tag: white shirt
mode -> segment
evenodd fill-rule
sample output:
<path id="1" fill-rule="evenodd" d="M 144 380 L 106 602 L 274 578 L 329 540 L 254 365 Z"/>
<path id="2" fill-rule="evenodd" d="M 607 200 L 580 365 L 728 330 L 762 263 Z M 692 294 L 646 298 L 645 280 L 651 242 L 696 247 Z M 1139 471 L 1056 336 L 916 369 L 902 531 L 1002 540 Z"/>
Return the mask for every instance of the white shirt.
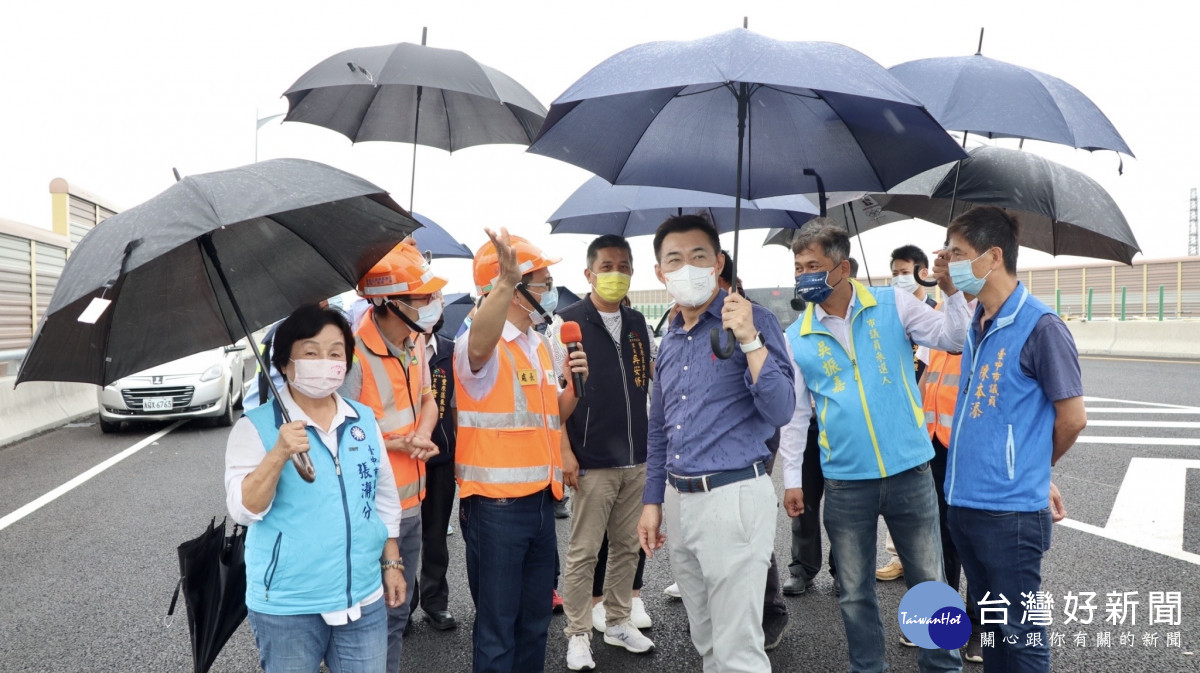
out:
<path id="1" fill-rule="evenodd" d="M 896 305 L 899 319 L 909 339 L 920 346 L 947 351 L 961 351 L 971 318 L 971 311 L 961 291 L 947 297 L 940 310 L 936 310 L 907 291 L 895 287 Z M 779 456 L 782 462 L 785 489 L 802 487 L 803 456 L 812 409 L 812 399 L 807 389 L 806 380 L 792 357 L 797 406 L 791 421 L 781 429 Z M 857 299 L 856 293 L 852 295 L 845 316 L 838 316 L 827 313 L 819 304 L 814 307 L 816 319 L 846 348 L 848 337 L 848 317 L 853 315 Z"/>
<path id="2" fill-rule="evenodd" d="M 225 479 L 227 508 L 234 521 L 245 526 L 261 521 L 270 510 L 273 500 L 261 513 L 253 513 L 245 508 L 242 498 L 242 486 L 244 479 L 260 465 L 267 453 L 257 429 L 248 417 L 243 416 L 234 426 L 227 441 Z M 358 418 L 357 414 L 341 396 L 335 394 L 337 409 L 328 430 L 321 429 L 295 402 L 287 385 L 280 390 L 283 405 L 293 420 L 301 420 L 316 433 L 325 448 L 336 458 L 338 448 L 336 432 L 346 418 Z M 399 534 L 401 512 L 399 495 L 389 461 L 380 459 L 376 493 L 376 512 L 387 529 L 389 537 L 396 538 Z M 322 613 L 323 620 L 330 625 L 342 625 L 361 618 L 361 606 L 369 605 L 383 597 L 383 587 L 349 609 Z M 384 447 L 382 434 L 377 430 L 377 446 Z M 310 446 L 310 450 L 319 450 L 318 446 Z M 294 469 L 289 465 L 283 469 Z"/>
<path id="3" fill-rule="evenodd" d="M 476 401 L 480 401 L 488 395 L 496 383 L 499 370 L 499 347 L 494 348 L 490 357 L 477 372 L 472 372 L 469 357 L 469 338 L 471 327 L 455 340 L 454 372 L 465 393 Z M 524 332 L 519 331 L 511 322 L 506 321 L 502 333 L 502 338 L 507 342 L 515 342 L 525 353 L 531 363 L 538 368 L 540 361 L 537 353 L 539 345 L 545 345 L 549 354 L 549 340 L 538 333 L 531 327 Z M 558 376 L 553 369 L 542 373 L 552 383 L 557 387 Z"/>

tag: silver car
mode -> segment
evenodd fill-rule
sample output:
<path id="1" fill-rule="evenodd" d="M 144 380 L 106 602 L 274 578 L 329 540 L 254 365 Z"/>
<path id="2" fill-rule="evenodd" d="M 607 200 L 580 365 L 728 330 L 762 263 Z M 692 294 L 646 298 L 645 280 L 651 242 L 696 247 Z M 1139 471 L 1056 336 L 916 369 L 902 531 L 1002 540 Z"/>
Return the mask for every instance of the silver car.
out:
<path id="1" fill-rule="evenodd" d="M 255 374 L 255 361 L 246 341 L 242 340 L 234 345 L 204 351 L 124 377 L 98 390 L 100 428 L 105 434 L 120 431 L 122 421 L 145 420 L 173 420 L 187 418 L 208 418 L 221 427 L 232 425 L 242 404 L 247 383 Z"/>

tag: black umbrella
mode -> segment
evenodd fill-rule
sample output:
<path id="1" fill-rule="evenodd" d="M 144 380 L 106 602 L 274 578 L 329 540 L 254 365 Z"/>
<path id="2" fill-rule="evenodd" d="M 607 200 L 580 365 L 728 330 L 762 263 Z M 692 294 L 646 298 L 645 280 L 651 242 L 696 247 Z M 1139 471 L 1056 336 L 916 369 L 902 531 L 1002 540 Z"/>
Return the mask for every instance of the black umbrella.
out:
<path id="1" fill-rule="evenodd" d="M 424 30 L 421 45 L 406 43 L 350 49 L 323 60 L 298 79 L 285 93 L 290 107 L 284 121 L 305 122 L 338 131 L 354 142 L 383 141 L 413 143 L 413 178 L 415 182 L 416 143 L 451 151 L 481 144 L 530 144 L 546 116 L 546 109 L 529 91 L 504 73 L 478 62 L 463 52 L 426 46 Z M 410 185 L 410 210 L 413 205 Z"/>
<path id="2" fill-rule="evenodd" d="M 297 159 L 276 159 L 233 169 L 185 178 L 150 200 L 110 218 L 89 232 L 72 251 L 17 377 L 18 384 L 27 380 L 76 381 L 104 386 L 121 377 L 193 353 L 228 344 L 283 317 L 302 304 L 317 302 L 352 288 L 367 270 L 419 225 L 380 188 L 363 179 L 319 163 Z M 81 317 L 89 307 L 103 309 L 98 315 Z M 255 347 L 263 371 L 268 371 Z"/>
<path id="3" fill-rule="evenodd" d="M 904 215 L 885 211 L 872 194 L 849 194 L 828 194 L 829 204 L 826 219 L 842 227 L 852 236 L 897 221 L 910 218 Z M 790 249 L 793 241 L 798 233 L 804 228 L 800 227 L 784 228 L 771 228 L 767 233 L 763 245 L 779 245 Z"/>
<path id="4" fill-rule="evenodd" d="M 1096 182 L 1082 173 L 1025 151 L 993 147 L 981 147 L 971 150 L 967 159 L 924 172 L 876 197 L 886 210 L 944 225 L 953 218 L 975 206 L 986 205 L 997 206 L 1013 211 L 1020 221 L 1020 245 L 1056 255 L 1076 255 L 1129 263 L 1140 249 L 1127 221 L 1111 196 Z"/>
<path id="5" fill-rule="evenodd" d="M 193 655 L 194 673 L 204 673 L 209 670 L 223 646 L 238 628 L 247 615 L 247 607 L 245 602 L 246 582 L 244 555 L 246 528 L 235 524 L 233 533 L 230 537 L 225 536 L 226 522 L 217 527 L 214 517 L 204 534 L 179 545 L 177 550 L 180 568 L 180 579 L 168 610 L 168 616 L 173 614 L 180 589 L 184 595 Z"/>
<path id="6" fill-rule="evenodd" d="M 454 340 L 467 315 L 474 306 L 472 297 L 468 293 L 446 294 L 442 325 L 437 332 L 443 337 Z"/>

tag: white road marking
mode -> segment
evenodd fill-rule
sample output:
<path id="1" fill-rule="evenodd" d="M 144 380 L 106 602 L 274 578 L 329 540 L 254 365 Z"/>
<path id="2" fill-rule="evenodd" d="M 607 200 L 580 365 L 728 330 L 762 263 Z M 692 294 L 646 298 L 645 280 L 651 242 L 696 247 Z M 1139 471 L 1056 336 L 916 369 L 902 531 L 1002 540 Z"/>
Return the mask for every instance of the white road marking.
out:
<path id="1" fill-rule="evenodd" d="M 1200 408 L 1169 409 L 1171 408 L 1136 408 L 1130 407 L 1124 408 L 1102 407 L 1087 407 L 1086 412 L 1090 415 L 1096 413 L 1135 414 L 1160 415 L 1196 415 L 1200 414 Z"/>
<path id="2" fill-rule="evenodd" d="M 1084 435 L 1077 438 L 1076 444 L 1115 444 L 1126 445 L 1134 447 L 1139 446 L 1200 446 L 1200 437 L 1194 438 L 1134 437 L 1102 436 L 1094 436 Z"/>
<path id="3" fill-rule="evenodd" d="M 1084 396 L 1085 403 L 1090 402 L 1113 402 L 1125 404 L 1138 405 L 1146 407 L 1174 408 L 1175 409 L 1188 409 L 1200 412 L 1200 407 L 1160 403 L 1147 402 L 1110 398 Z"/>
<path id="4" fill-rule="evenodd" d="M 1064 526 L 1200 566 L 1200 555 L 1183 550 L 1187 475 L 1189 469 L 1200 469 L 1200 460 L 1165 458 L 1133 457 L 1130 462 L 1105 527 L 1100 527 L 1070 519 L 1058 522 Z M 1085 397 L 1085 403 L 1100 402 L 1133 405 L 1137 406 L 1087 408 L 1088 414 L 1171 414 L 1200 415 L 1200 407 L 1107 398 Z M 1124 445 L 1133 448 L 1141 446 L 1179 446 L 1200 447 L 1200 437 L 1122 437 L 1082 435 L 1076 443 Z M 1089 418 L 1088 429 L 1099 427 L 1160 428 L 1200 429 L 1200 423 L 1187 421 L 1127 421 Z"/>
<path id="5" fill-rule="evenodd" d="M 0 531 L 18 521 L 130 456 L 165 436 L 187 421 L 181 420 L 174 423 L 93 467 L 36 499 L 0 518 Z"/>
<path id="6" fill-rule="evenodd" d="M 1200 566 L 1200 555 L 1178 549 L 1148 549 L 1141 541 L 1128 539 L 1116 535 L 1104 528 L 1095 526 L 1067 518 L 1057 524 L 1135 547 L 1194 564 Z"/>
<path id="7" fill-rule="evenodd" d="M 1118 427 L 1141 428 L 1173 428 L 1200 429 L 1200 422 L 1184 421 L 1136 421 L 1093 419 L 1088 419 L 1088 427 Z"/>

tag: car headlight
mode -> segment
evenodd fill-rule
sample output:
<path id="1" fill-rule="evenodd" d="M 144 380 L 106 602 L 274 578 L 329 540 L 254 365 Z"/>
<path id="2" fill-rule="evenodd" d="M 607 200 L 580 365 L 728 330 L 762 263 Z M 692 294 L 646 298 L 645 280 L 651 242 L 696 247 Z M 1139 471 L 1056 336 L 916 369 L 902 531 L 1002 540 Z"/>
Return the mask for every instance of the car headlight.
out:
<path id="1" fill-rule="evenodd" d="M 210 381 L 216 379 L 221 376 L 222 370 L 222 364 L 215 364 L 206 370 L 201 376 L 199 380 L 202 382 Z"/>

